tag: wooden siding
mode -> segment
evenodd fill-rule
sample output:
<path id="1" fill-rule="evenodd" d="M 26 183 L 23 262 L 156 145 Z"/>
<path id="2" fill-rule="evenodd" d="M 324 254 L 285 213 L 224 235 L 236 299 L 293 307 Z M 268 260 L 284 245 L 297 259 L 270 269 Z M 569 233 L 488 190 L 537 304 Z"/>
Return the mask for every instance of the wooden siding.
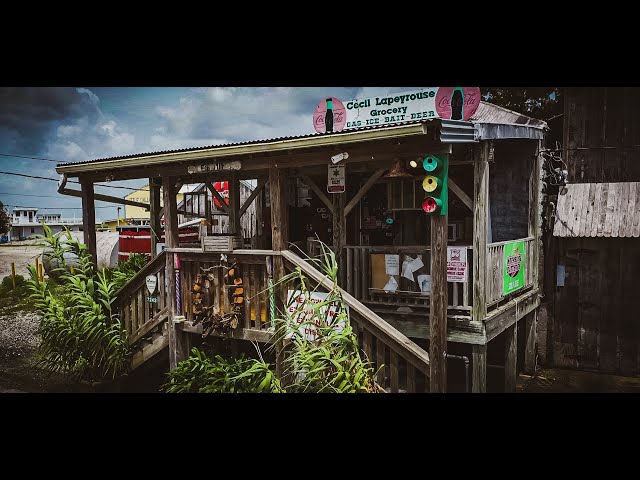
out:
<path id="1" fill-rule="evenodd" d="M 562 153 L 569 171 L 568 182 L 573 183 L 604 182 L 640 182 L 640 164 L 637 160 L 640 142 L 640 120 L 637 113 L 640 109 L 640 87 L 573 87 L 565 89 L 564 102 L 565 102 L 564 143 L 566 150 Z"/>
<path id="2" fill-rule="evenodd" d="M 553 235 L 559 237 L 640 237 L 640 182 L 622 182 L 618 183 L 584 183 L 567 185 L 565 195 L 559 195 L 555 219 Z"/>

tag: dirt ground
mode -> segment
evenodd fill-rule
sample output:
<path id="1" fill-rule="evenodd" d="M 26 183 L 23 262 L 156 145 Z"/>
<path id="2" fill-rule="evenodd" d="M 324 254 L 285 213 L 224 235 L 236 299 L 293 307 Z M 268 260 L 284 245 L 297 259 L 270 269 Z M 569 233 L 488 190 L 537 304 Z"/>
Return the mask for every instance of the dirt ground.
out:
<path id="1" fill-rule="evenodd" d="M 533 376 L 521 374 L 518 379 L 517 391 L 521 393 L 640 393 L 640 377 L 628 377 L 583 371 L 550 368 L 552 369 L 542 369 Z"/>
<path id="2" fill-rule="evenodd" d="M 27 264 L 35 265 L 35 257 L 41 257 L 44 248 L 35 245 L 36 240 L 23 240 L 21 241 L 14 241 L 8 244 L 0 244 L 0 279 L 11 274 L 11 264 L 15 262 L 16 268 L 16 273 L 28 279 Z"/>

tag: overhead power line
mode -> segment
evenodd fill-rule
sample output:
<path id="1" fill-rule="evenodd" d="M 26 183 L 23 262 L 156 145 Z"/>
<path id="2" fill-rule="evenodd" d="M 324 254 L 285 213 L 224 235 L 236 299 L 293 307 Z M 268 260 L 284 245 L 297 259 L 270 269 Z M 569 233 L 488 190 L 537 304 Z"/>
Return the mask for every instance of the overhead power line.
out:
<path id="1" fill-rule="evenodd" d="M 57 160 L 49 159 L 41 157 L 28 156 L 11 154 L 0 153 L 0 156 L 11 157 L 21 158 L 37 160 L 46 161 L 56 163 L 63 163 Z"/>
<path id="2" fill-rule="evenodd" d="M 82 208 L 80 207 L 42 207 L 26 206 L 9 204 L 5 204 L 5 206 L 9 206 L 17 208 L 35 208 L 39 210 L 82 210 Z M 115 208 L 117 207 L 111 206 L 95 206 L 95 208 Z"/>
<path id="3" fill-rule="evenodd" d="M 54 178 L 37 176 L 12 172 L 0 171 L 0 174 L 4 174 L 24 177 L 29 178 L 40 179 L 58 182 L 59 180 Z M 123 189 L 130 190 L 136 192 L 142 190 L 148 191 L 148 189 L 127 187 L 123 186 L 107 185 L 97 183 L 93 186 L 97 186 L 109 188 Z M 80 181 L 68 180 L 69 184 L 70 183 L 80 184 Z"/>

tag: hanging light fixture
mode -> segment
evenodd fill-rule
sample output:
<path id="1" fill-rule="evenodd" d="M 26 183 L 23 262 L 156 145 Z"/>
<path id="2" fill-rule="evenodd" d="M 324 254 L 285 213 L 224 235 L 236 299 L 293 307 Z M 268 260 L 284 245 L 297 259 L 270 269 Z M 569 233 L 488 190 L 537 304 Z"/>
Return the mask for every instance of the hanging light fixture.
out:
<path id="1" fill-rule="evenodd" d="M 412 178 L 415 176 L 410 172 L 409 172 L 400 160 L 396 160 L 390 169 L 384 177 L 387 178 Z"/>

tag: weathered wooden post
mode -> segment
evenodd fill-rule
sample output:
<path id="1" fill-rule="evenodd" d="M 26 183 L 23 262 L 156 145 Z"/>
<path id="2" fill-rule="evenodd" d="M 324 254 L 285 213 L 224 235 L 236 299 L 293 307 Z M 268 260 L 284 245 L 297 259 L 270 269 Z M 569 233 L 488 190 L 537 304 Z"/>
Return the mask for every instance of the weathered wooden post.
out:
<path id="1" fill-rule="evenodd" d="M 447 280 L 447 245 L 448 215 L 433 215 L 431 219 L 431 267 L 432 285 L 430 304 L 430 392 L 447 393 L 447 370 L 446 365 L 447 343 L 447 305 L 448 301 Z"/>
<path id="2" fill-rule="evenodd" d="M 272 239 L 272 249 L 275 251 L 287 250 L 289 232 L 287 202 L 286 199 L 286 172 L 276 166 L 278 164 L 274 164 L 270 167 L 269 174 L 271 213 Z M 279 255 L 273 256 L 273 277 L 274 283 L 278 283 L 285 275 L 284 259 Z M 284 368 L 284 345 L 282 341 L 278 341 L 276 345 L 276 374 L 282 380 Z M 284 304 L 286 301 L 286 285 L 280 284 L 276 289 L 275 295 L 276 301 L 276 306 L 280 311 L 284 311 Z M 280 325 L 276 325 L 277 332 Z"/>
<path id="3" fill-rule="evenodd" d="M 94 268 L 97 268 L 97 252 L 96 237 L 95 214 L 95 208 L 94 187 L 92 181 L 81 180 L 82 198 L 83 223 L 84 241 L 88 248 L 88 251 L 91 257 Z"/>
<path id="4" fill-rule="evenodd" d="M 176 368 L 177 364 L 188 357 L 188 347 L 184 336 L 189 335 L 176 328 L 176 320 L 185 320 L 177 310 L 177 296 L 176 281 L 177 253 L 166 252 L 165 277 L 166 304 L 168 308 L 169 361 L 171 370 Z M 165 229 L 165 239 L 167 250 L 179 247 L 176 187 L 177 177 L 163 177 Z"/>
<path id="5" fill-rule="evenodd" d="M 483 321 L 486 316 L 486 274 L 487 240 L 489 188 L 489 149 L 490 145 L 488 140 L 480 143 L 479 153 L 474 159 L 474 209 L 473 232 L 473 303 L 472 318 L 476 321 Z M 487 344 L 479 344 L 472 347 L 472 392 L 486 392 Z"/>
<path id="6" fill-rule="evenodd" d="M 16 286 L 16 279 L 15 281 L 16 274 L 16 270 L 15 263 L 12 262 L 11 266 L 12 286 L 14 288 L 12 288 L 15 292 Z M 38 257 L 36 257 L 36 262 L 38 261 Z"/>
<path id="7" fill-rule="evenodd" d="M 162 229 L 161 222 L 160 206 L 161 200 L 161 179 L 157 178 L 149 178 L 150 196 L 150 218 L 151 240 L 151 257 L 153 258 L 157 253 L 157 244 L 159 243 Z"/>

